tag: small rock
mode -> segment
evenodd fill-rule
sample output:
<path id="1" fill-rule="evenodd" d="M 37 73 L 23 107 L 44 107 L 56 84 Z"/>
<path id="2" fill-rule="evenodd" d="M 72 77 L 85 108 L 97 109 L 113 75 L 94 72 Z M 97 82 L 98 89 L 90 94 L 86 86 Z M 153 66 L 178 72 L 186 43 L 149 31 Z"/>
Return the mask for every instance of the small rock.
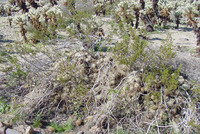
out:
<path id="1" fill-rule="evenodd" d="M 155 105 L 153 105 L 152 108 L 153 110 L 157 110 L 159 108 Z"/>
<path id="2" fill-rule="evenodd" d="M 0 134 L 4 134 L 5 133 L 7 128 L 12 128 L 12 126 L 10 124 L 6 123 L 0 122 Z"/>
<path id="3" fill-rule="evenodd" d="M 76 134 L 85 134 L 83 133 L 85 132 L 81 131 Z"/>
<path id="4" fill-rule="evenodd" d="M 19 126 L 14 126 L 13 129 L 23 134 L 25 133 L 25 126 L 23 125 L 17 125 Z"/>
<path id="5" fill-rule="evenodd" d="M 93 117 L 94 116 L 89 116 L 85 118 L 85 120 L 90 121 Z"/>
<path id="6" fill-rule="evenodd" d="M 1 121 L 0 123 L 0 128 L 5 126 L 3 124 Z"/>
<path id="7" fill-rule="evenodd" d="M 141 92 L 145 92 L 145 90 L 143 86 L 141 89 Z"/>
<path id="8" fill-rule="evenodd" d="M 82 120 L 80 119 L 79 119 L 75 122 L 76 126 L 80 126 L 82 124 Z"/>
<path id="9" fill-rule="evenodd" d="M 150 88 L 144 87 L 144 91 L 149 92 L 150 92 Z"/>
<path id="10" fill-rule="evenodd" d="M 184 83 L 184 79 L 183 76 L 179 76 L 178 82 L 180 83 L 178 84 L 183 84 Z"/>
<path id="11" fill-rule="evenodd" d="M 49 127 L 48 125 L 47 130 L 52 133 L 53 132 L 56 130 L 52 127 L 50 125 Z"/>
<path id="12" fill-rule="evenodd" d="M 0 127 L 5 126 L 7 128 L 12 128 L 12 125 L 11 125 L 7 123 L 1 122 L 0 125 Z"/>
<path id="13" fill-rule="evenodd" d="M 183 42 L 184 41 L 189 41 L 189 39 L 187 38 L 180 38 L 179 40 Z"/>
<path id="14" fill-rule="evenodd" d="M 174 105 L 175 100 L 174 99 L 170 99 L 167 103 L 168 106 L 171 107 Z"/>
<path id="15" fill-rule="evenodd" d="M 26 133 L 24 134 L 33 134 L 34 132 L 33 128 L 30 126 L 29 125 L 26 129 Z"/>
<path id="16" fill-rule="evenodd" d="M 185 89 L 188 89 L 189 87 L 189 85 L 185 83 L 181 86 Z"/>
<path id="17" fill-rule="evenodd" d="M 68 132 L 70 133 L 66 133 L 69 134 L 74 134 L 72 132 Z"/>
<path id="18" fill-rule="evenodd" d="M 6 134 L 21 134 L 21 133 L 13 129 L 8 128 L 7 130 L 6 128 Z"/>
<path id="19" fill-rule="evenodd" d="M 100 95 L 96 95 L 96 98 L 98 101 L 102 99 L 103 98 L 101 94 Z"/>
<path id="20" fill-rule="evenodd" d="M 3 126 L 1 127 L 0 128 L 0 134 L 4 134 L 6 128 Z"/>
<path id="21" fill-rule="evenodd" d="M 91 134 L 96 133 L 101 134 L 102 133 L 102 129 L 96 126 L 93 126 L 89 131 L 91 132 L 89 133 L 93 133 Z"/>

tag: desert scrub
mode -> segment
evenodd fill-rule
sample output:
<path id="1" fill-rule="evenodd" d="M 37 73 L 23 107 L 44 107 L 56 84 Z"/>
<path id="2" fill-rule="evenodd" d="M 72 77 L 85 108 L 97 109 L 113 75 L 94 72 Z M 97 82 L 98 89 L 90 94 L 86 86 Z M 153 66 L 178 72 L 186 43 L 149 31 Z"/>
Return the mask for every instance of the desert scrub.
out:
<path id="1" fill-rule="evenodd" d="M 5 84 L 9 87 L 14 87 L 12 88 L 20 86 L 26 81 L 27 73 L 24 71 L 23 70 L 21 65 L 17 57 L 18 56 L 15 56 L 11 54 L 5 49 L 4 51 L 0 52 L 0 62 L 3 63 L 7 64 L 6 66 L 0 67 L 0 71 L 4 72 L 6 75 L 6 82 Z"/>
<path id="2" fill-rule="evenodd" d="M 113 55 L 114 59 L 116 59 L 120 64 L 124 64 L 129 66 L 131 69 L 136 62 L 137 64 L 137 61 L 141 61 L 145 58 L 145 54 L 144 50 L 147 46 L 147 42 L 139 37 L 139 36 L 134 29 L 130 26 L 128 26 L 128 27 L 130 31 L 126 33 L 122 33 L 122 37 L 121 35 L 122 40 L 117 42 L 116 45 L 113 49 Z M 122 29 L 121 31 L 123 31 Z"/>
<path id="3" fill-rule="evenodd" d="M 167 38 L 162 41 L 162 44 L 156 52 L 154 49 L 149 57 L 150 62 L 148 63 L 151 63 L 147 65 L 147 67 L 151 67 L 152 65 L 153 70 L 157 70 L 159 71 L 161 69 L 165 69 L 166 65 L 171 59 L 175 58 L 176 54 L 173 49 L 174 45 L 173 44 L 172 38 L 170 34 L 170 33 L 167 34 Z"/>
<path id="4" fill-rule="evenodd" d="M 7 99 L 7 98 L 0 97 L 0 115 L 5 113 L 9 111 L 10 109 L 9 103 Z"/>
<path id="5" fill-rule="evenodd" d="M 68 132 L 74 128 L 74 126 L 72 124 L 72 120 L 70 117 L 66 122 L 62 124 L 50 123 L 50 126 L 54 128 L 54 131 L 55 133 L 60 132 Z"/>
<path id="6" fill-rule="evenodd" d="M 104 36 L 104 30 L 102 27 L 103 24 L 98 17 L 94 15 L 89 11 L 85 10 L 80 10 L 82 11 L 77 11 L 75 15 L 70 16 L 71 20 L 72 23 L 68 26 L 67 25 L 67 30 L 69 34 L 69 37 L 72 37 L 77 39 L 83 43 L 83 47 L 87 50 L 91 52 L 95 51 L 94 50 L 94 45 L 101 42 L 103 40 Z"/>
<path id="7" fill-rule="evenodd" d="M 42 114 L 38 113 L 35 118 L 34 120 L 33 118 L 33 127 L 38 128 L 36 127 L 41 127 L 40 124 L 42 123 L 40 123 L 42 119 L 41 116 L 41 115 Z"/>
<path id="8" fill-rule="evenodd" d="M 152 85 L 155 81 L 153 80 L 159 79 L 160 83 L 161 85 L 158 87 L 163 86 L 170 91 L 172 90 L 176 90 L 178 86 L 177 83 L 177 79 L 178 79 L 181 67 L 180 65 L 175 71 L 172 67 L 168 67 L 167 64 L 170 60 L 174 58 L 176 54 L 175 53 L 173 50 L 173 46 L 172 39 L 170 34 L 169 33 L 167 37 L 162 43 L 162 44 L 159 49 L 155 52 L 153 50 L 152 56 L 150 56 L 150 60 L 151 60 L 144 70 L 145 73 L 147 70 L 147 75 L 144 80 L 146 81 L 147 87 L 152 86 Z"/>

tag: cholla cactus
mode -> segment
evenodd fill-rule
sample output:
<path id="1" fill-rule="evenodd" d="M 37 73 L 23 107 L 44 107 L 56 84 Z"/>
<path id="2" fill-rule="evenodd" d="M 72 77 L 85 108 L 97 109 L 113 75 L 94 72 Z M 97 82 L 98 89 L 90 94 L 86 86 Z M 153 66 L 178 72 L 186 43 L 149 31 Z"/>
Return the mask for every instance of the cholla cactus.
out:
<path id="1" fill-rule="evenodd" d="M 100 16 L 101 12 L 104 16 L 105 14 L 105 8 L 104 10 L 105 6 L 103 3 L 98 3 L 94 5 L 94 11 L 97 16 Z"/>
<path id="2" fill-rule="evenodd" d="M 153 27 L 156 22 L 155 14 L 152 4 L 150 2 L 146 2 L 146 5 L 145 10 L 140 10 L 140 17 L 142 21 L 145 25 L 146 28 L 145 29 L 150 32 L 154 31 Z"/>
<path id="3" fill-rule="evenodd" d="M 8 19 L 9 25 L 11 29 L 12 27 L 12 19 L 13 21 L 12 17 L 9 16 Z"/>
<path id="4" fill-rule="evenodd" d="M 156 22 L 155 17 L 155 13 L 153 7 L 150 3 L 147 3 L 145 9 L 146 10 L 142 10 L 140 11 L 152 21 L 150 22 L 154 24 Z"/>
<path id="5" fill-rule="evenodd" d="M 133 21 L 134 18 L 136 18 L 135 28 L 138 28 L 139 22 L 139 14 L 141 9 L 141 5 L 140 2 L 131 1 L 127 0 L 128 1 L 123 1 L 118 4 L 118 8 L 116 9 L 116 13 L 115 15 L 117 19 L 117 22 L 121 22 L 119 21 L 126 22 L 127 24 L 131 24 L 129 25 L 134 26 Z"/>
<path id="6" fill-rule="evenodd" d="M 0 16 L 1 16 L 5 15 L 6 11 L 3 5 L 1 3 L 0 8 Z"/>
<path id="7" fill-rule="evenodd" d="M 193 5 L 189 4 L 188 4 L 187 3 L 184 9 L 184 16 L 188 17 L 187 18 L 187 25 L 192 26 L 194 22 L 197 23 L 194 17 L 197 16 L 195 15 L 199 13 L 197 11 L 194 6 L 193 8 Z"/>
<path id="8" fill-rule="evenodd" d="M 135 25 L 133 23 L 133 17 L 134 19 L 133 13 L 134 15 L 134 10 L 130 8 L 129 1 L 123 1 L 119 3 L 117 9 L 114 11 L 116 12 L 115 17 L 118 23 L 121 22 L 126 22 L 126 23 L 131 25 L 131 26 Z"/>
<path id="9" fill-rule="evenodd" d="M 165 28 L 168 21 L 170 21 L 170 12 L 172 11 L 173 7 L 173 3 L 169 1 L 165 0 L 160 1 L 158 3 L 159 17 L 162 21 L 163 23 L 163 25 L 164 29 Z"/>
<path id="10" fill-rule="evenodd" d="M 197 39 L 197 46 L 200 46 L 200 27 L 198 26 L 198 22 L 195 18 L 196 14 L 198 14 L 198 12 L 195 7 L 191 4 L 187 4 L 184 11 L 184 14 L 187 18 L 187 25 L 189 25 L 193 27 L 194 31 L 195 35 L 196 33 Z M 200 54 L 200 48 L 198 48 L 197 52 Z"/>
<path id="11" fill-rule="evenodd" d="M 26 36 L 27 30 L 25 28 L 27 20 L 28 20 L 27 15 L 28 14 L 24 14 L 22 15 L 16 16 L 14 19 L 14 23 L 16 23 L 20 28 L 20 32 L 25 42 L 27 42 L 28 41 Z"/>
<path id="12" fill-rule="evenodd" d="M 139 25 L 139 15 L 141 8 L 141 3 L 140 2 L 136 2 L 132 1 L 131 6 L 131 7 L 134 11 L 136 20 L 135 27 L 137 29 Z"/>
<path id="13" fill-rule="evenodd" d="M 106 12 L 105 9 L 107 2 L 108 1 L 100 0 L 94 0 L 93 3 L 94 7 L 94 11 L 97 16 L 101 16 L 99 15 L 101 14 L 105 15 Z"/>
<path id="14" fill-rule="evenodd" d="M 200 16 L 200 1 L 195 1 L 191 4 L 196 11 L 197 14 L 196 15 L 198 14 L 199 18 Z M 199 13 L 197 13 L 197 12 L 198 12 Z"/>
<path id="15" fill-rule="evenodd" d="M 19 9 L 22 9 L 24 13 L 28 12 L 28 7 L 27 9 L 26 1 L 24 0 L 16 0 L 17 5 L 21 8 Z"/>
<path id="16" fill-rule="evenodd" d="M 144 10 L 145 8 L 145 1 L 144 0 L 140 0 L 141 8 L 142 9 Z"/>
<path id="17" fill-rule="evenodd" d="M 57 21 L 57 17 L 61 16 L 59 17 L 61 17 L 63 13 L 60 8 L 59 6 L 53 6 L 53 7 L 49 9 L 46 13 L 48 18 L 51 25 L 57 26 L 56 21 Z"/>
<path id="18" fill-rule="evenodd" d="M 40 6 L 34 1 L 36 0 L 27 0 L 27 2 L 34 8 L 36 9 Z"/>
<path id="19" fill-rule="evenodd" d="M 11 13 L 12 9 L 11 11 L 12 7 L 11 5 L 6 5 L 5 7 L 7 16 L 11 16 Z"/>
<path id="20" fill-rule="evenodd" d="M 8 1 L 10 5 L 16 5 L 16 0 L 10 0 Z"/>
<path id="21" fill-rule="evenodd" d="M 57 1 L 58 0 L 49 0 L 52 5 L 53 6 L 58 4 Z"/>
<path id="22" fill-rule="evenodd" d="M 47 12 L 51 8 L 51 5 L 50 4 L 47 4 L 41 7 L 41 15 L 42 15 L 42 17 L 44 18 L 44 21 L 46 25 L 48 22 L 49 18 L 48 18 Z M 42 18 L 41 18 L 42 19 Z M 42 20 L 41 21 L 42 21 Z"/>
<path id="23" fill-rule="evenodd" d="M 39 7 L 37 10 L 36 10 L 32 8 L 29 10 L 28 16 L 30 17 L 31 22 L 36 29 L 41 29 L 41 22 L 39 21 L 41 14 L 40 16 L 41 10 Z"/>
<path id="24" fill-rule="evenodd" d="M 153 9 L 156 16 L 158 17 L 158 4 L 159 0 L 153 0 Z"/>
<path id="25" fill-rule="evenodd" d="M 71 14 L 72 15 L 76 15 L 77 13 L 77 11 L 75 5 L 75 0 L 65 0 L 64 5 L 65 6 L 68 8 Z"/>
<path id="26" fill-rule="evenodd" d="M 180 20 L 183 16 L 184 10 L 183 5 L 183 1 L 182 3 L 180 2 L 174 2 L 173 5 L 174 3 L 173 7 L 174 5 L 174 10 L 171 11 L 170 15 L 170 19 L 174 21 L 176 24 L 176 28 L 179 28 Z"/>

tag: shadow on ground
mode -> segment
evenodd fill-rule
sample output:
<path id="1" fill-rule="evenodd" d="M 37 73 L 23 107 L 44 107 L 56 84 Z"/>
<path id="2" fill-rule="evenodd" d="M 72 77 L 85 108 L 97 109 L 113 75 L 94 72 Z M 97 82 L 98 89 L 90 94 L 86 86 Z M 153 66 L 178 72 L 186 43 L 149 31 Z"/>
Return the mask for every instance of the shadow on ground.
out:
<path id="1" fill-rule="evenodd" d="M 153 40 L 164 40 L 162 38 L 158 38 L 156 37 L 149 40 L 155 41 Z"/>
<path id="2" fill-rule="evenodd" d="M 193 31 L 193 28 L 185 27 L 181 27 L 178 29 L 185 31 Z"/>
<path id="3" fill-rule="evenodd" d="M 15 41 L 13 40 L 1 40 L 0 38 L 0 43 L 13 43 Z"/>

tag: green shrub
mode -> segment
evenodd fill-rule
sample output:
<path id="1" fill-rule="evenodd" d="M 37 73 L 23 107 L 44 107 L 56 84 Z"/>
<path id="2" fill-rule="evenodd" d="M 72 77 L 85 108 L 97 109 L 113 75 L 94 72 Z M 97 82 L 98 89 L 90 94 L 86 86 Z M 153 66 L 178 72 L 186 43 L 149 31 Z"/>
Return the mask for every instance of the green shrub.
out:
<path id="1" fill-rule="evenodd" d="M 41 114 L 37 114 L 37 115 L 33 121 L 33 127 L 37 128 L 38 127 L 40 126 L 40 122 L 42 118 L 41 119 Z"/>
<path id="2" fill-rule="evenodd" d="M 7 101 L 4 101 L 6 100 L 1 97 L 0 100 L 0 114 L 8 112 L 10 109 L 10 107 Z"/>
<path id="3" fill-rule="evenodd" d="M 44 43 L 51 40 L 56 39 L 57 35 L 56 34 L 56 26 L 52 25 L 48 25 L 43 24 L 39 25 L 43 28 L 38 29 L 34 27 L 31 27 L 29 31 L 28 32 L 30 35 L 29 39 L 34 43 L 42 42 Z"/>
<path id="4" fill-rule="evenodd" d="M 146 40 L 140 39 L 139 35 L 136 34 L 136 32 L 133 28 L 129 27 L 130 32 L 128 33 L 124 33 L 122 36 L 122 41 L 117 42 L 115 47 L 113 49 L 113 55 L 114 59 L 116 59 L 120 64 L 124 64 L 129 66 L 131 68 L 137 62 L 135 61 L 141 60 L 139 61 L 143 60 L 146 55 L 145 54 L 144 50 L 146 47 L 147 46 L 147 42 L 145 41 Z"/>
<path id="5" fill-rule="evenodd" d="M 71 118 L 67 120 L 68 121 L 63 124 L 57 125 L 59 124 L 51 123 L 50 126 L 53 127 L 55 132 L 68 132 L 73 129 L 72 120 Z"/>

